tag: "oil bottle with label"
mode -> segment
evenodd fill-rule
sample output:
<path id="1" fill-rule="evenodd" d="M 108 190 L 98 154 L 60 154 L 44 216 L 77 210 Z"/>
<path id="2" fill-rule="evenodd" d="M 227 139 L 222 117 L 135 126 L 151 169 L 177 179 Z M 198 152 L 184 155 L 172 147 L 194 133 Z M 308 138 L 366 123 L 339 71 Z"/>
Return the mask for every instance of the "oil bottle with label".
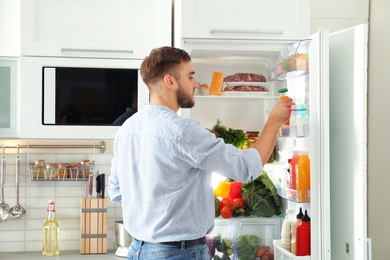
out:
<path id="1" fill-rule="evenodd" d="M 48 216 L 43 226 L 42 245 L 42 255 L 47 256 L 54 256 L 59 255 L 59 225 L 55 216 L 55 203 L 53 200 L 49 200 L 47 207 Z"/>

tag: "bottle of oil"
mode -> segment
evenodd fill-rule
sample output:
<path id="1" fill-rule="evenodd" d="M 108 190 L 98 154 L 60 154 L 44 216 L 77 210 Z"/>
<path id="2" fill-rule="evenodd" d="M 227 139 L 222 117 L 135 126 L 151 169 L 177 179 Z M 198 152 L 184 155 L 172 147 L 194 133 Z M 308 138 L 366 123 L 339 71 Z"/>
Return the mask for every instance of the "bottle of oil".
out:
<path id="1" fill-rule="evenodd" d="M 43 227 L 42 248 L 42 255 L 49 256 L 54 256 L 59 255 L 59 225 L 55 216 L 55 202 L 51 200 L 49 200 L 47 208 L 48 216 L 45 222 Z"/>

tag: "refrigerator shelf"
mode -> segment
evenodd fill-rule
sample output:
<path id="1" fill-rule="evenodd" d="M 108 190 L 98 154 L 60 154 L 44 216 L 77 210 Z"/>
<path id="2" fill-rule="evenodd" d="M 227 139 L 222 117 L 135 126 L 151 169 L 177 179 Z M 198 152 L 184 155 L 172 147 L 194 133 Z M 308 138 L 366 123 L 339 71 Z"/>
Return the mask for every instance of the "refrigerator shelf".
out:
<path id="1" fill-rule="evenodd" d="M 279 196 L 288 200 L 295 202 L 302 203 L 306 203 L 310 202 L 310 190 L 306 190 L 300 191 L 295 190 L 285 187 L 278 185 L 277 188 L 277 192 Z"/>
<path id="2" fill-rule="evenodd" d="M 311 256 L 297 256 L 286 250 L 281 246 L 281 240 L 273 240 L 273 242 L 275 253 L 275 259 L 280 260 L 310 260 L 311 258 Z"/>

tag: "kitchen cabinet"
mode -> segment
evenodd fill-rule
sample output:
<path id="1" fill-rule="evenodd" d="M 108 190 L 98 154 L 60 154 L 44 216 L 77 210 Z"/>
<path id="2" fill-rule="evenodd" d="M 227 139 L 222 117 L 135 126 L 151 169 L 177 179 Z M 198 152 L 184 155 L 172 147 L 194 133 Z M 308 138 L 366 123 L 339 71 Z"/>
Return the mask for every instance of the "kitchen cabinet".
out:
<path id="1" fill-rule="evenodd" d="M 194 39 L 275 39 L 281 40 L 294 39 L 298 40 L 307 37 L 310 32 L 310 0 L 247 0 L 238 2 L 234 0 L 222 0 L 208 1 L 204 0 L 194 1 L 187 1 L 175 0 L 175 45 L 179 45 L 183 40 Z"/>
<path id="2" fill-rule="evenodd" d="M 10 56 L 15 57 L 20 55 L 20 14 L 19 10 L 20 6 L 20 0 L 0 0 L 0 56 Z"/>
<path id="3" fill-rule="evenodd" d="M 171 45 L 172 4 L 171 0 L 73 0 L 64 1 L 60 0 L 36 0 L 32 1 L 22 1 L 21 10 L 21 26 L 22 30 L 21 51 L 23 56 L 45 56 L 78 57 L 142 59 L 154 48 L 161 45 Z"/>
<path id="4" fill-rule="evenodd" d="M 18 59 L 8 58 L 0 58 L 0 122 L 0 138 L 10 138 L 17 137 L 18 133 L 17 132 L 17 91 L 18 85 L 17 76 L 19 63 Z"/>

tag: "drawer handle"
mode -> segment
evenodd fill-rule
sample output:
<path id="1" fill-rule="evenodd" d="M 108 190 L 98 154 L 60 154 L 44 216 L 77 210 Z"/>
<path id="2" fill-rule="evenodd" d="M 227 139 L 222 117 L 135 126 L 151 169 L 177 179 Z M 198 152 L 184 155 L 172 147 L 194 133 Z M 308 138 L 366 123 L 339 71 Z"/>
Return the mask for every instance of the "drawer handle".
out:
<path id="1" fill-rule="evenodd" d="M 135 52 L 132 50 L 117 50 L 99 49 L 89 49 L 71 48 L 61 48 L 61 52 L 81 52 L 98 53 L 119 53 L 132 54 Z"/>
<path id="2" fill-rule="evenodd" d="M 262 34 L 282 34 L 285 32 L 282 30 L 250 30 L 242 29 L 244 30 L 236 29 L 212 29 L 211 28 L 210 33 L 214 34 L 213 33 L 219 34 L 217 33 L 235 33 L 233 34 L 243 33 Z"/>

